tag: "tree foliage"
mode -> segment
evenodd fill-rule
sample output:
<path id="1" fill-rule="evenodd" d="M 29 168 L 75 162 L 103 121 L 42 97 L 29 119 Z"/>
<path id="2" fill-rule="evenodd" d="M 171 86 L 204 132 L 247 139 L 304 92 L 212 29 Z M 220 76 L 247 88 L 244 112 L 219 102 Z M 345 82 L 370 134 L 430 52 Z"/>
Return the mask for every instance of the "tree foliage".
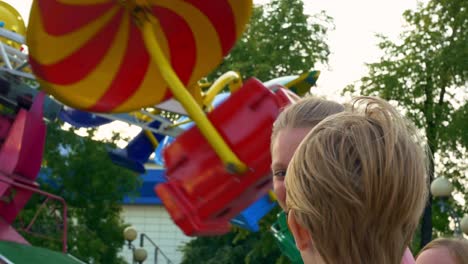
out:
<path id="1" fill-rule="evenodd" d="M 384 53 L 380 61 L 368 65 L 369 71 L 368 76 L 364 77 L 355 85 L 351 85 L 344 90 L 353 93 L 357 91 L 366 95 L 378 95 L 397 104 L 407 115 L 425 134 L 430 150 L 436 158 L 430 163 L 430 179 L 440 176 L 451 178 L 459 196 L 468 199 L 466 176 L 468 172 L 467 162 L 468 130 L 467 100 L 468 88 L 467 84 L 468 68 L 468 2 L 461 0 L 431 0 L 425 3 L 419 3 L 417 9 L 413 11 L 409 10 L 404 12 L 403 16 L 406 22 L 406 29 L 402 32 L 398 41 L 391 41 L 382 35 L 379 46 Z M 448 216 L 439 212 L 440 208 L 436 205 L 432 218 L 434 225 L 434 235 L 438 236 L 452 231 L 448 231 Z M 421 233 L 421 244 L 427 243 L 431 238 L 431 198 L 423 217 Z M 452 201 L 458 214 L 468 213 L 468 206 L 462 207 Z"/>
<path id="2" fill-rule="evenodd" d="M 311 16 L 304 14 L 302 0 L 274 0 L 267 4 L 254 7 L 253 14 L 246 32 L 220 66 L 208 78 L 213 79 L 225 72 L 231 70 L 239 71 L 244 78 L 255 77 L 263 81 L 267 81 L 276 77 L 298 74 L 313 68 L 316 63 L 327 64 L 329 49 L 326 39 L 326 34 L 333 26 L 331 18 L 324 13 Z M 282 256 L 269 227 L 276 221 L 276 215 L 280 210 L 277 208 L 260 221 L 261 230 L 257 234 L 242 229 L 234 228 L 232 232 L 226 235 L 217 237 L 202 237 L 191 241 L 182 248 L 184 255 L 183 263 L 289 263 L 286 257 Z"/>
<path id="3" fill-rule="evenodd" d="M 134 173 L 113 164 L 108 157 L 107 148 L 114 146 L 110 143 L 106 144 L 92 140 L 94 131 L 90 129 L 85 137 L 78 136 L 73 129 L 66 131 L 62 129 L 62 123 L 48 123 L 47 138 L 42 171 L 48 176 L 39 180 L 42 189 L 62 197 L 66 200 L 68 208 L 68 249 L 71 254 L 88 263 L 127 263 L 117 255 L 124 244 L 123 232 L 124 224 L 120 217 L 123 196 L 135 193 L 140 181 Z M 50 215 L 41 214 L 34 226 L 40 229 L 35 231 L 44 234 L 51 235 L 55 227 Z M 57 250 L 61 249 L 59 244 L 45 239 L 27 235 L 27 239 L 34 245 L 41 246 Z M 30 219 L 42 200 L 36 197 L 28 203 L 28 208 L 22 212 L 23 218 Z"/>
<path id="4" fill-rule="evenodd" d="M 317 63 L 326 63 L 330 52 L 326 40 L 328 31 L 333 28 L 332 19 L 323 12 L 312 16 L 305 15 L 302 0 L 274 0 L 267 4 L 254 7 L 250 21 L 244 34 L 218 68 L 211 74 L 209 79 L 216 77 L 227 71 L 232 70 L 240 72 L 243 78 L 255 77 L 263 81 L 277 77 L 298 74 L 311 69 Z"/>
<path id="5" fill-rule="evenodd" d="M 274 210 L 260 221 L 260 232 L 250 232 L 246 230 L 234 227 L 232 231 L 226 235 L 213 237 L 200 237 L 192 240 L 182 247 L 183 256 L 182 264 L 207 263 L 207 264 L 224 263 L 228 264 L 247 263 L 278 263 L 276 264 L 290 263 L 288 259 L 282 255 L 272 234 L 269 229 L 272 223 L 276 221 L 276 215 L 279 211 L 279 208 L 275 208 Z"/>

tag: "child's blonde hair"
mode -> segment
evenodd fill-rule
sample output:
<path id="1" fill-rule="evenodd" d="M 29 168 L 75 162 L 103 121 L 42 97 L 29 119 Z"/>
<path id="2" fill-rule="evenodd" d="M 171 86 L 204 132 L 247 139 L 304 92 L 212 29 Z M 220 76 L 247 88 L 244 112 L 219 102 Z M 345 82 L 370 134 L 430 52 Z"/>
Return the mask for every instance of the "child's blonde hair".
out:
<path id="1" fill-rule="evenodd" d="M 468 240 L 461 238 L 439 238 L 434 240 L 429 243 L 420 251 L 419 255 L 426 250 L 436 248 L 446 248 L 450 253 L 450 254 L 456 262 L 458 264 L 463 264 L 468 263 Z"/>
<path id="2" fill-rule="evenodd" d="M 426 202 L 427 194 L 426 169 L 427 171 L 426 152 L 422 147 L 416 129 L 411 125 L 388 103 L 380 99 L 369 97 L 355 98 L 347 110 L 325 119 L 310 132 L 298 148 L 288 169 L 285 181 L 287 193 L 286 203 L 300 224 L 309 230 L 315 247 L 326 263 L 400 263 L 405 249 L 409 243 L 416 228 Z"/>
<path id="3" fill-rule="evenodd" d="M 311 128 L 327 117 L 334 114 L 344 111 L 344 106 L 338 103 L 316 97 L 309 96 L 301 99 L 285 108 L 279 115 L 274 123 L 272 133 L 272 142 L 273 142 L 280 130 L 288 128 Z"/>

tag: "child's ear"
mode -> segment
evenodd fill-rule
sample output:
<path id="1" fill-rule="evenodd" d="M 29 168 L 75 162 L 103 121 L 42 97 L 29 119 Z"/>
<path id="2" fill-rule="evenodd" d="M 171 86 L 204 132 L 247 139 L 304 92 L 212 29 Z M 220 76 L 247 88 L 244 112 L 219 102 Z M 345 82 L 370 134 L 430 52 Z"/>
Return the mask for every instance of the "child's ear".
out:
<path id="1" fill-rule="evenodd" d="M 288 220 L 287 218 L 289 228 L 294 237 L 296 245 L 296 246 L 300 251 L 304 251 L 312 248 L 312 242 L 311 237 L 309 231 L 298 223 L 295 216 L 294 217 L 294 213 L 290 212 L 288 215 Z"/>

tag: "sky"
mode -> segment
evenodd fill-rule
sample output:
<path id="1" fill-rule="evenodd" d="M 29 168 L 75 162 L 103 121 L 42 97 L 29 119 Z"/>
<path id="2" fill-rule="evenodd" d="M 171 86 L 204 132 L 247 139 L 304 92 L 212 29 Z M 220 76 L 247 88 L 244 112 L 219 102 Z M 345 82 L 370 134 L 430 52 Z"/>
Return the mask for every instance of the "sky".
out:
<path id="1" fill-rule="evenodd" d="M 329 59 L 329 69 L 325 68 L 321 69 L 322 73 L 317 84 L 317 93 L 326 94 L 336 99 L 342 88 L 366 75 L 367 71 L 366 63 L 375 62 L 383 55 L 377 46 L 378 40 L 375 36 L 377 33 L 385 35 L 391 39 L 396 40 L 398 36 L 403 30 L 404 22 L 402 15 L 405 10 L 410 9 L 415 9 L 417 5 L 416 0 L 355 0 L 351 1 L 335 0 L 309 1 L 305 1 L 305 12 L 309 14 L 317 13 L 321 10 L 325 10 L 329 16 L 333 17 L 336 28 L 334 31 L 330 32 L 328 41 L 332 53 Z"/>
<path id="2" fill-rule="evenodd" d="M 417 0 L 355 0 L 351 1 L 341 0 L 304 0 L 306 13 L 310 15 L 317 13 L 323 10 L 334 19 L 335 29 L 328 34 L 328 41 L 331 51 L 329 59 L 329 66 L 318 66 L 314 70 L 321 70 L 321 75 L 312 92 L 339 101 L 343 100 L 340 96 L 341 89 L 364 76 L 367 72 L 366 63 L 377 61 L 382 54 L 376 45 L 378 40 L 375 36 L 376 32 L 385 35 L 395 40 L 403 29 L 404 23 L 401 15 L 405 10 L 417 8 Z M 32 0 L 3 0 L 16 8 L 27 23 Z M 114 130 L 125 130 L 129 127 L 113 125 Z M 254 0 L 254 3 L 259 4 L 269 2 L 268 0 Z"/>

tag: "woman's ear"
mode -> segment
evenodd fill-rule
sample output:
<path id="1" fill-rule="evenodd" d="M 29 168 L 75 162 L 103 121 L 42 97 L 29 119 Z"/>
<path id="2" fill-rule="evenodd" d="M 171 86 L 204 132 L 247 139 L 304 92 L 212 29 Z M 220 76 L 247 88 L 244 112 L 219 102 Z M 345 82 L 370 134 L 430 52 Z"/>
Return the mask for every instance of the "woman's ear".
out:
<path id="1" fill-rule="evenodd" d="M 289 228 L 295 240 L 296 246 L 300 251 L 305 251 L 309 249 L 312 249 L 312 242 L 311 237 L 309 231 L 298 223 L 295 216 L 293 212 L 288 213 L 288 218 L 287 220 Z"/>

